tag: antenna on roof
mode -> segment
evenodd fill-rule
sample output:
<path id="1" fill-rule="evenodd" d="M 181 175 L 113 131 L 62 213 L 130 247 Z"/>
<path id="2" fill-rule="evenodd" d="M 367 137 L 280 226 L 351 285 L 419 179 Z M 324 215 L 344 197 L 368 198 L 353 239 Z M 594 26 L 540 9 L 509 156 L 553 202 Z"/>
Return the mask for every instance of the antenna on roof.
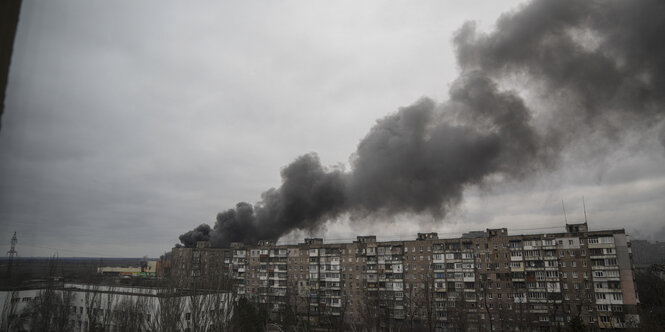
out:
<path id="1" fill-rule="evenodd" d="M 562 205 L 564 216 L 564 217 L 566 224 L 568 223 L 567 219 L 566 210 L 565 212 L 565 207 L 563 199 L 562 200 Z"/>
<path id="2" fill-rule="evenodd" d="M 587 223 L 587 216 L 585 204 L 584 195 L 582 198 L 583 202 L 584 218 L 584 222 Z"/>

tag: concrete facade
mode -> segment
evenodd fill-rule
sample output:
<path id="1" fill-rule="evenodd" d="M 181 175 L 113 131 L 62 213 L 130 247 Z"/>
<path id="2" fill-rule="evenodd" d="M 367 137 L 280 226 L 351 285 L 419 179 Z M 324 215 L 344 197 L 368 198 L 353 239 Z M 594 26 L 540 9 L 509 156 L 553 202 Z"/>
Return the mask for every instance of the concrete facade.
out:
<path id="1" fill-rule="evenodd" d="M 629 238 L 623 230 L 588 231 L 586 224 L 568 224 L 565 233 L 509 235 L 506 228 L 467 233 L 461 238 L 439 239 L 436 233 L 420 233 L 415 240 L 377 242 L 375 236 L 359 236 L 353 243 L 324 243 L 322 239 L 307 239 L 299 245 L 277 245 L 272 242 L 262 242 L 253 247 L 234 242 L 231 249 L 208 249 L 233 252 L 228 270 L 235 283 L 238 294 L 265 306 L 276 317 L 289 307 L 315 325 L 326 327 L 345 326 L 371 326 L 382 329 L 395 329 L 402 326 L 417 326 L 440 330 L 540 330 L 562 325 L 579 316 L 587 326 L 602 329 L 623 328 L 639 325 L 637 310 L 638 299 L 634 282 Z M 174 247 L 173 257 L 192 249 Z"/>

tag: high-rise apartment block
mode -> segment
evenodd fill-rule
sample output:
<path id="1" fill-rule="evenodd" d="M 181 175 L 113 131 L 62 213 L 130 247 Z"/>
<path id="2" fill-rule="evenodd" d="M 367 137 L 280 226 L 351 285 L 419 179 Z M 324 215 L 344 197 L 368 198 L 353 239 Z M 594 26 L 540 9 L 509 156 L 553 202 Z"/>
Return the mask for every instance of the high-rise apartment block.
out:
<path id="1" fill-rule="evenodd" d="M 509 235 L 506 228 L 464 234 L 461 238 L 440 239 L 436 233 L 419 233 L 415 240 L 377 242 L 375 236 L 359 236 L 353 243 L 324 243 L 322 239 L 307 239 L 298 245 L 279 245 L 264 240 L 254 247 L 233 243 L 230 249 L 214 249 L 201 244 L 199 248 L 173 248 L 173 272 L 193 276 L 212 272 L 210 258 L 222 260 L 218 276 L 234 278 L 237 294 L 263 306 L 276 318 L 289 312 L 315 325 L 326 327 L 366 326 L 387 329 L 401 327 L 419 327 L 434 330 L 508 330 L 517 326 L 521 331 L 545 329 L 566 324 L 573 319 L 581 319 L 587 326 L 602 329 L 621 328 L 639 325 L 637 310 L 638 299 L 634 282 L 629 239 L 624 230 L 588 231 L 586 224 L 568 224 L 564 233 Z"/>

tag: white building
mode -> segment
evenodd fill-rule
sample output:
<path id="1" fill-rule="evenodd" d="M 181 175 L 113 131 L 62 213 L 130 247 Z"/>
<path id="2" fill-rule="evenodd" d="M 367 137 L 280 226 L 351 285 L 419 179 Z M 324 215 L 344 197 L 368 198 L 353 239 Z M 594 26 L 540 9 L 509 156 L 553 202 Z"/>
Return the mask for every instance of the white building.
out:
<path id="1" fill-rule="evenodd" d="M 48 309 L 53 314 L 49 319 L 52 323 L 57 320 L 61 324 L 66 324 L 69 331 L 88 331 L 90 324 L 105 326 L 111 331 L 131 330 L 136 331 L 160 331 L 171 325 L 181 332 L 193 329 L 194 325 L 209 327 L 229 323 L 233 300 L 228 292 L 213 291 L 138 287 L 92 285 L 88 284 L 61 283 L 54 287 L 38 287 L 13 291 L 0 291 L 0 306 L 1 320 L 0 331 L 10 330 L 9 324 L 14 324 L 20 329 L 32 326 L 34 317 L 28 313 L 39 305 L 46 306 L 44 298 L 50 298 Z"/>

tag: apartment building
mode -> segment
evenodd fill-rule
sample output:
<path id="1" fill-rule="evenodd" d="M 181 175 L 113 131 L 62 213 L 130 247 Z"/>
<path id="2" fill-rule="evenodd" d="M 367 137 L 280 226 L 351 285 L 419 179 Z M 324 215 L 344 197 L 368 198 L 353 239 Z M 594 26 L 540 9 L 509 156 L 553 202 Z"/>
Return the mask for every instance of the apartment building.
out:
<path id="1" fill-rule="evenodd" d="M 440 239 L 437 233 L 419 233 L 415 240 L 377 242 L 375 236 L 359 236 L 353 243 L 324 243 L 323 239 L 307 239 L 299 245 L 280 245 L 264 241 L 253 247 L 235 243 L 231 247 L 232 257 L 228 270 L 235 281 L 237 293 L 265 306 L 275 319 L 289 310 L 313 324 L 324 327 L 370 326 L 380 329 L 395 329 L 402 327 L 471 331 L 480 330 L 507 330 L 517 327 L 521 331 L 544 330 L 563 325 L 575 318 L 581 318 L 587 326 L 602 329 L 618 329 L 637 326 L 639 319 L 637 312 L 638 299 L 634 283 L 629 239 L 624 230 L 588 231 L 586 223 L 566 225 L 566 231 L 561 233 L 510 235 L 505 228 L 468 233 L 459 238 Z M 188 248 L 175 248 L 172 257 L 177 255 Z"/>
<path id="2" fill-rule="evenodd" d="M 238 265 L 232 262 L 233 257 L 233 253 L 231 249 L 214 248 L 210 247 L 210 243 L 206 241 L 198 241 L 196 248 L 177 247 L 172 249 L 169 265 L 171 266 L 170 272 L 173 280 L 186 281 L 192 281 L 201 279 L 212 280 L 218 280 L 221 278 L 229 277 L 231 274 L 230 268 Z"/>

